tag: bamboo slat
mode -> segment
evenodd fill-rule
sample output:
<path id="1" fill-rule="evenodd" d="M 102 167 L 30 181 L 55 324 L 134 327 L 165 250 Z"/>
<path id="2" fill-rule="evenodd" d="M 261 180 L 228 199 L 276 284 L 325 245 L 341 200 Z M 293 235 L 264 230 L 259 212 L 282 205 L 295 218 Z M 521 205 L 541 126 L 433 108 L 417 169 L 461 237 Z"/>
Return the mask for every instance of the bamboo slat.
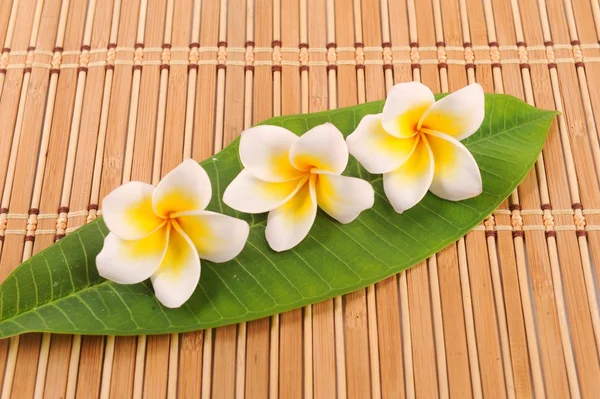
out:
<path id="1" fill-rule="evenodd" d="M 535 398 L 595 397 L 600 390 L 600 316 L 597 287 L 600 270 L 600 140 L 598 136 L 600 49 L 600 7 L 597 0 L 434 0 L 429 2 L 376 0 L 90 0 L 9 0 L 0 2 L 0 228 L 0 278 L 5 278 L 19 263 L 101 214 L 100 200 L 116 186 L 131 179 L 155 183 L 185 158 L 202 160 L 225 147 L 246 128 L 272 116 L 320 111 L 382 99 L 394 83 L 417 80 L 437 91 L 452 91 L 476 81 L 488 92 L 509 93 L 539 107 L 561 111 L 535 167 L 505 203 L 465 237 L 411 269 L 356 292 L 265 319 L 198 332 L 146 337 L 97 337 L 31 334 L 0 341 L 1 398 L 53 397 L 351 398 L 480 397 Z"/>

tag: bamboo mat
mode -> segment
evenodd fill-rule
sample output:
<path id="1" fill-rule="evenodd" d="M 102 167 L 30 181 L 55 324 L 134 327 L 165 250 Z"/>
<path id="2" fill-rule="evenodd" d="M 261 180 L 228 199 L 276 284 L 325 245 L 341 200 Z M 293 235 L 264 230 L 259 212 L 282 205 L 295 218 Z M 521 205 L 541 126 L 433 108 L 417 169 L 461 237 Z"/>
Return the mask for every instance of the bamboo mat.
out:
<path id="1" fill-rule="evenodd" d="M 100 214 L 98 206 L 103 196 L 124 181 L 140 180 L 154 183 L 186 157 L 202 160 L 227 145 L 245 128 L 274 115 L 316 111 L 382 99 L 393 83 L 418 79 L 436 91 L 452 91 L 477 80 L 489 92 L 508 92 L 542 108 L 561 110 L 535 168 L 505 204 L 466 237 L 408 271 L 354 293 L 266 319 L 215 329 L 171 336 L 101 337 L 31 334 L 0 341 L 1 398 L 169 397 L 196 398 L 381 398 L 505 398 L 595 398 L 600 394 L 600 319 L 597 290 L 600 267 L 600 153 L 598 126 L 600 122 L 600 8 L 598 0 L 17 0 L 1 0 L 0 9 L 0 147 L 0 280 L 24 260 Z"/>

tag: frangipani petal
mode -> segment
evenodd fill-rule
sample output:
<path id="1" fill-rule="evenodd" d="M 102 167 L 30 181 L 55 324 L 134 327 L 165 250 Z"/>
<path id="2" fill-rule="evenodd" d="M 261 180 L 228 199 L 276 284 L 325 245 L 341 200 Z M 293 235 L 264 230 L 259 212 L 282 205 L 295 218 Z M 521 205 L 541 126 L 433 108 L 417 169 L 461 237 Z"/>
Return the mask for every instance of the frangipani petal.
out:
<path id="1" fill-rule="evenodd" d="M 257 178 L 245 168 L 238 175 L 229 185 L 226 189 L 223 196 L 223 202 L 232 208 L 247 213 L 260 213 L 267 212 L 278 207 L 291 197 L 300 187 L 306 180 L 306 178 L 298 179 L 291 181 L 276 183 L 263 181 Z"/>
<path id="2" fill-rule="evenodd" d="M 152 196 L 152 205 L 155 213 L 162 217 L 167 217 L 172 213 L 194 210 L 204 210 L 210 201 L 212 194 L 212 189 L 209 177 L 204 169 L 196 162 L 190 159 L 185 161 L 170 172 L 162 179 L 156 188 Z"/>
<path id="3" fill-rule="evenodd" d="M 397 168 L 406 161 L 414 149 L 418 139 L 417 137 L 403 138 L 399 138 L 388 133 L 384 130 L 381 122 L 382 114 L 364 116 L 354 132 L 347 137 L 347 143 L 350 153 L 371 173 L 387 173 Z"/>
<path id="4" fill-rule="evenodd" d="M 406 138 L 414 136 L 417 132 L 417 128 L 418 124 L 426 110 L 435 103 L 434 95 L 428 87 L 418 82 L 406 82 L 397 84 L 389 91 L 383 110 L 382 117 L 382 125 L 387 132 L 392 135 L 401 138 Z"/>
<path id="5" fill-rule="evenodd" d="M 481 125 L 485 115 L 484 94 L 482 87 L 478 84 L 472 84 L 452 93 L 438 101 L 430 108 L 428 109 L 420 123 L 421 128 L 444 133 L 460 141 L 468 137 L 477 131 Z"/>
<path id="6" fill-rule="evenodd" d="M 325 123 L 311 129 L 301 136 L 298 140 L 291 148 L 289 155 L 290 160 L 294 167 L 305 172 L 315 169 L 327 171 L 336 174 L 341 174 L 347 166 L 349 155 L 348 148 L 341 132 L 332 123 Z"/>
<path id="7" fill-rule="evenodd" d="M 164 306 L 171 308 L 175 308 L 179 307 L 191 297 L 198 284 L 200 276 L 200 260 L 195 247 L 188 236 L 184 234 L 174 222 L 171 229 L 168 246 L 166 253 L 158 269 L 151 277 L 152 284 L 157 298 Z"/>
<path id="8" fill-rule="evenodd" d="M 268 216 L 266 231 L 266 238 L 271 248 L 278 252 L 290 249 L 300 243 L 307 235 L 314 222 L 317 211 L 317 205 L 314 187 L 314 177 L 308 182 L 306 182 L 294 196 L 287 202 L 281 206 L 271 211 Z"/>
<path id="9" fill-rule="evenodd" d="M 317 203 L 325 212 L 338 221 L 344 224 L 352 222 L 361 212 L 373 206 L 374 202 L 374 191 L 370 183 L 364 180 L 358 178 L 343 176 L 322 174 L 318 176 L 316 183 L 316 189 Z"/>
<path id="10" fill-rule="evenodd" d="M 458 201 L 474 197 L 482 193 L 482 181 L 480 171 L 475 160 L 467 148 L 457 140 L 447 135 L 438 132 L 426 135 L 433 154 L 435 165 L 435 169 L 430 191 L 437 196 L 447 200 Z"/>
<path id="11" fill-rule="evenodd" d="M 399 168 L 383 175 L 384 190 L 386 195 L 396 212 L 401 213 L 417 204 L 426 194 L 432 182 L 434 169 L 432 154 L 426 139 L 421 138 L 418 143 L 411 157 Z"/>
<path id="12" fill-rule="evenodd" d="M 115 189 L 104 198 L 102 204 L 104 221 L 111 232 L 120 238 L 126 240 L 135 240 L 143 238 L 147 236 L 158 228 L 164 221 L 154 214 L 152 207 L 152 194 L 154 187 L 150 184 L 139 182 L 130 182 Z"/>
<path id="13" fill-rule="evenodd" d="M 113 233 L 109 233 L 105 239 L 103 248 L 96 258 L 96 264 L 99 274 L 103 277 L 121 284 L 134 284 L 145 280 L 151 276 L 159 267 L 166 251 L 168 239 L 168 228 L 164 226 L 155 231 L 155 232 L 140 240 L 123 240 Z"/>
<path id="14" fill-rule="evenodd" d="M 239 148 L 240 159 L 244 167 L 257 178 L 269 182 L 283 182 L 297 178 L 302 174 L 297 169 L 293 167 L 289 159 L 289 154 L 291 146 L 300 139 L 292 132 L 282 127 L 266 125 L 261 125 L 245 130 L 241 136 Z"/>
<path id="15" fill-rule="evenodd" d="M 177 216 L 177 222 L 181 228 L 194 244 L 199 255 L 203 259 L 218 263 L 229 261 L 238 255 L 243 249 L 249 234 L 249 226 L 246 221 L 235 218 L 229 216 L 207 211 L 202 211 L 198 212 L 187 212 Z"/>

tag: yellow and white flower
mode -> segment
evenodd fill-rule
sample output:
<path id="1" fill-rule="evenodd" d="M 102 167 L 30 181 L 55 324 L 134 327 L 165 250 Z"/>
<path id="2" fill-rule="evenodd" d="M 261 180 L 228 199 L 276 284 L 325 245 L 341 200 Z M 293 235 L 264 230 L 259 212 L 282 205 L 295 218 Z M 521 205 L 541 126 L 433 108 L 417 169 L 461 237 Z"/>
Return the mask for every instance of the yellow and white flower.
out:
<path id="1" fill-rule="evenodd" d="M 204 210 L 211 199 L 212 191 L 210 180 L 204 169 L 193 160 L 187 160 L 169 173 L 156 187 L 143 182 L 131 182 L 117 188 L 105 197 L 102 204 L 104 221 L 111 232 L 105 239 L 103 250 L 96 257 L 96 264 L 100 275 L 107 279 L 123 284 L 135 284 L 150 278 L 158 299 L 163 305 L 173 308 L 180 306 L 189 299 L 199 282 L 201 266 L 200 258 L 219 263 L 231 260 L 241 252 L 249 235 L 249 227 L 247 222 L 228 216 Z"/>
<path id="2" fill-rule="evenodd" d="M 484 94 L 480 85 L 472 84 L 447 96 L 436 102 L 433 94 L 429 88 L 417 82 L 396 84 L 390 91 L 381 114 L 365 116 L 347 140 L 350 153 L 371 173 L 383 173 L 384 192 L 395 210 L 400 213 L 414 206 L 424 197 L 428 190 L 437 196 L 447 200 L 456 201 L 467 199 L 479 195 L 482 191 L 482 181 L 477 163 L 469 151 L 460 141 L 475 133 L 484 119 Z"/>
<path id="3" fill-rule="evenodd" d="M 239 150 L 240 158 L 244 168 L 226 189 L 223 200 L 230 207 L 246 213 L 260 213 L 269 212 L 266 230 L 266 238 L 271 248 L 277 251 L 284 251 L 297 245 L 307 236 L 317 214 L 317 205 L 330 216 L 342 223 L 348 223 L 354 220 L 362 211 L 371 207 L 374 201 L 374 193 L 370 183 L 357 178 L 341 176 L 348 163 L 349 153 L 342 134 L 333 124 L 326 123 L 310 130 L 300 137 L 282 127 L 264 125 L 251 128 L 242 133 Z"/>

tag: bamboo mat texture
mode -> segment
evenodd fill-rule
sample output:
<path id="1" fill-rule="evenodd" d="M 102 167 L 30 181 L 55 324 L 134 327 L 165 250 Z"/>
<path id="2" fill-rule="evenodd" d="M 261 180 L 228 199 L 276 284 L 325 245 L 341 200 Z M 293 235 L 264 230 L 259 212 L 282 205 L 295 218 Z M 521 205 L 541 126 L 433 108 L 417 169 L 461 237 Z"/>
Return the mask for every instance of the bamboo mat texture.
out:
<path id="1" fill-rule="evenodd" d="M 10 0 L 0 0 L 0 178 L 0 280 L 24 260 L 100 214 L 100 200 L 115 187 L 132 179 L 155 183 L 185 158 L 205 159 L 231 142 L 242 130 L 271 116 L 318 111 L 382 99 L 395 82 L 418 80 L 437 92 L 454 91 L 473 81 L 481 83 L 486 92 L 509 93 L 539 107 L 559 110 L 542 155 L 523 183 L 493 215 L 459 241 L 411 269 L 355 293 L 265 319 L 205 331 L 160 336 L 106 337 L 30 334 L 0 341 L 1 398 L 355 398 L 600 398 L 600 322 L 598 286 L 600 271 L 600 150 L 598 132 L 600 121 L 600 4 L 596 0 Z"/>

